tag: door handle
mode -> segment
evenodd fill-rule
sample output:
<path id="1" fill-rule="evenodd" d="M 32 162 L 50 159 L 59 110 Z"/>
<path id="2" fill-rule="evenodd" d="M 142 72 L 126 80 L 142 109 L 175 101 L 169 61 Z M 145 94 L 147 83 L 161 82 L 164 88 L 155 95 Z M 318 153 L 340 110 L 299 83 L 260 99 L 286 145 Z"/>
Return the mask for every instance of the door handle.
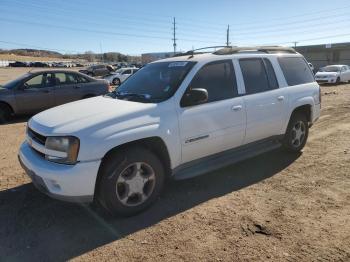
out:
<path id="1" fill-rule="evenodd" d="M 80 85 L 78 85 L 73 87 L 76 89 L 79 89 L 80 87 Z"/>
<path id="2" fill-rule="evenodd" d="M 47 90 L 42 90 L 43 93 L 49 93 L 51 91 Z"/>
<path id="3" fill-rule="evenodd" d="M 277 97 L 277 100 L 282 101 L 284 100 L 284 96 L 281 96 Z"/>
<path id="4" fill-rule="evenodd" d="M 232 107 L 232 111 L 240 111 L 242 109 L 242 105 L 237 105 Z"/>

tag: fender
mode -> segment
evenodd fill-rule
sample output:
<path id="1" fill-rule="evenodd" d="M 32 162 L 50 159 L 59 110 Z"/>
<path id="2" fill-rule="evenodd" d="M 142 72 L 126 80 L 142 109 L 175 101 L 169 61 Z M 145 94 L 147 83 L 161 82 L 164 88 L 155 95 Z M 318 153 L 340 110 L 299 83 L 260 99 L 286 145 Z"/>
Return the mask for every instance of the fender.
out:
<path id="1" fill-rule="evenodd" d="M 86 162 L 98 160 L 102 159 L 105 155 L 108 152 L 114 148 L 135 141 L 155 137 L 159 137 L 164 143 L 167 149 L 170 159 L 171 169 L 178 165 L 181 157 L 181 146 L 178 141 L 177 129 L 164 128 L 158 123 L 151 123 L 149 124 L 140 126 L 122 130 L 122 131 L 109 135 L 104 138 L 99 140 L 99 145 L 92 145 L 87 141 L 83 141 L 81 151 L 82 154 L 79 154 L 80 161 Z M 90 159 L 93 154 L 94 159 Z M 86 151 L 89 154 L 85 154 Z"/>
<path id="2" fill-rule="evenodd" d="M 307 105 L 308 106 L 310 106 L 311 112 L 311 119 L 313 119 L 313 115 L 314 105 L 315 105 L 313 97 L 309 96 L 305 97 L 303 97 L 295 99 L 291 99 L 290 104 L 289 111 L 285 122 L 283 126 L 283 133 L 285 133 L 287 129 L 289 121 L 291 117 L 294 110 L 299 107 Z M 291 107 L 292 106 L 294 107 Z"/>

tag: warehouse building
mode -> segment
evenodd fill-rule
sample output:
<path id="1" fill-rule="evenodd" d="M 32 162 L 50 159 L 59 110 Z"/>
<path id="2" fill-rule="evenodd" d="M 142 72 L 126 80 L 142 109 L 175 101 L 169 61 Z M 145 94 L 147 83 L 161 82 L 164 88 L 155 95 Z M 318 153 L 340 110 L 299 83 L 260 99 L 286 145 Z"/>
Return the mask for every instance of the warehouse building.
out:
<path id="1" fill-rule="evenodd" d="M 341 64 L 350 65 L 350 43 L 338 43 L 336 44 L 326 44 L 320 45 L 302 46 L 296 47 L 296 50 L 303 55 L 304 55 L 307 60 L 313 64 L 316 70 L 324 66 L 334 64 Z"/>

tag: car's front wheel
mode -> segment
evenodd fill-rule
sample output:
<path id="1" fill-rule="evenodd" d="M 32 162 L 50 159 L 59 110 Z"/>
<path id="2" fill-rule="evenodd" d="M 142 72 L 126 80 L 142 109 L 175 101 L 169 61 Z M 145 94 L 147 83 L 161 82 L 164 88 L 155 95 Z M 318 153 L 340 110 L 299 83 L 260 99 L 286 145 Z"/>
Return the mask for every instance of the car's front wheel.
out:
<path id="1" fill-rule="evenodd" d="M 5 104 L 0 104 L 0 124 L 3 124 L 9 121 L 11 116 L 11 109 Z"/>
<path id="2" fill-rule="evenodd" d="M 290 152 L 298 152 L 302 150 L 306 143 L 308 137 L 309 129 L 308 122 L 305 114 L 301 113 L 295 113 L 297 114 L 293 114 L 288 125 L 283 141 L 283 145 L 286 150 Z"/>
<path id="3" fill-rule="evenodd" d="M 164 169 L 162 164 L 155 154 L 145 148 L 139 147 L 133 147 L 121 151 L 117 151 L 109 155 L 104 161 L 100 173 L 101 178 L 98 187 L 97 197 L 101 204 L 113 215 L 122 215 L 127 216 L 136 214 L 144 210 L 156 200 L 162 190 L 164 182 Z"/>

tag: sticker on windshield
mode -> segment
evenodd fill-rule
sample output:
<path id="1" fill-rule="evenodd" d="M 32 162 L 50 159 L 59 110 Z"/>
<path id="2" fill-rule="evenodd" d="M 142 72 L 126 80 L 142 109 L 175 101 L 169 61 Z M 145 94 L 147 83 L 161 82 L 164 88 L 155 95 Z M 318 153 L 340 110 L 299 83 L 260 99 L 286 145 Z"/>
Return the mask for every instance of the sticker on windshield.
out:
<path id="1" fill-rule="evenodd" d="M 172 63 L 171 63 L 167 66 L 170 67 L 181 67 L 186 66 L 188 62 L 174 62 Z"/>

